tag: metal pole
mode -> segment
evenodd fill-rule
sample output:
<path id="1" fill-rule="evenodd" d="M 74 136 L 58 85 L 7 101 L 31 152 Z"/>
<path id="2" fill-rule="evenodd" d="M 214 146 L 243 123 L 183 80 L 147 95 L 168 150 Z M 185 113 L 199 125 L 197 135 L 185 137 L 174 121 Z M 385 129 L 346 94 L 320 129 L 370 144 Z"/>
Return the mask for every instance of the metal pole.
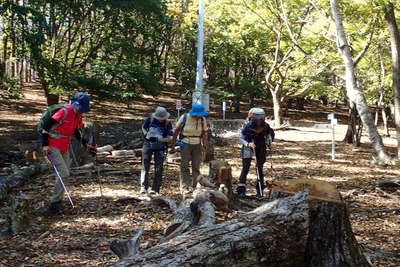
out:
<path id="1" fill-rule="evenodd" d="M 205 5 L 204 0 L 200 0 L 199 3 L 199 19 L 198 36 L 197 59 L 196 80 L 196 82 L 195 89 L 200 91 L 201 93 L 203 90 L 203 54 L 204 34 L 203 30 L 204 26 L 204 15 Z"/>
<path id="2" fill-rule="evenodd" d="M 55 171 L 56 175 L 60 181 L 66 193 L 68 199 L 71 204 L 72 208 L 74 208 L 74 205 L 71 197 L 65 185 L 57 168 L 54 161 L 52 156 L 50 154 L 46 156 L 48 157 L 48 158 Z"/>
<path id="3" fill-rule="evenodd" d="M 223 116 L 223 120 L 227 119 L 226 118 L 226 102 L 223 102 L 222 104 Z"/>

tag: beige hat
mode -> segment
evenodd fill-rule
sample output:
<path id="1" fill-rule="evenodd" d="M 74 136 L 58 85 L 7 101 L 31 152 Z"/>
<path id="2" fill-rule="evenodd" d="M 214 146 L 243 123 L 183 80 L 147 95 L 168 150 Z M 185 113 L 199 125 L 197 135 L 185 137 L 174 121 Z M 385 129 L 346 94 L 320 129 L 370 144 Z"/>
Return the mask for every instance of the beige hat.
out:
<path id="1" fill-rule="evenodd" d="M 157 107 L 154 113 L 152 114 L 153 118 L 157 119 L 158 120 L 166 120 L 170 117 L 170 113 L 168 113 L 166 109 L 163 107 Z"/>

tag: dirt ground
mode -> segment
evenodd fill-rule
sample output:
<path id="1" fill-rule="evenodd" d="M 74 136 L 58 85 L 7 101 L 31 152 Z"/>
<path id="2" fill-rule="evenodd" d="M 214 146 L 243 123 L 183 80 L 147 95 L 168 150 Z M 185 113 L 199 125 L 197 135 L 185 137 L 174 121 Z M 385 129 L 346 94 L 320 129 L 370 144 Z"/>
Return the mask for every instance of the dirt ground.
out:
<path id="1" fill-rule="evenodd" d="M 370 163 L 371 155 L 368 140 L 364 135 L 361 151 L 355 152 L 351 146 L 338 141 L 336 145 L 336 161 L 331 161 L 331 133 L 329 129 L 314 128 L 315 123 L 326 123 L 326 114 L 333 111 L 338 115 L 340 124 L 337 128 L 336 140 L 342 140 L 346 131 L 345 122 L 346 111 L 312 105 L 306 107 L 305 111 L 290 110 L 289 118 L 294 126 L 289 130 L 277 131 L 274 149 L 265 165 L 266 179 L 303 178 L 320 179 L 334 183 L 346 197 L 353 229 L 357 239 L 376 266 L 400 266 L 400 213 L 384 211 L 400 207 L 400 191 L 382 192 L 376 186 L 379 181 L 387 178 L 400 177 L 400 170 L 398 166 L 379 167 Z M 100 266 L 104 263 L 117 260 L 116 256 L 110 251 L 108 241 L 115 239 L 125 239 L 131 237 L 138 231 L 143 228 L 145 232 L 141 244 L 141 249 L 153 246 L 161 239 L 167 218 L 170 214 L 170 210 L 160 207 L 152 207 L 143 202 L 115 203 L 116 199 L 128 196 L 139 190 L 139 176 L 101 176 L 103 196 L 101 196 L 96 177 L 73 177 L 66 183 L 77 206 L 73 209 L 65 203 L 66 211 L 64 215 L 47 218 L 32 212 L 33 227 L 28 231 L 12 237 L 0 239 L 0 266 Z M 6 148 L 7 142 L 15 147 L 33 144 L 34 134 L 33 129 L 44 107 L 44 100 L 38 88 L 26 90 L 24 99 L 8 103 L 0 102 L 0 148 Z M 157 98 L 145 97 L 131 104 L 131 109 L 124 105 L 106 103 L 96 104 L 90 117 L 104 123 L 128 123 L 145 118 L 159 102 L 172 109 L 178 93 L 168 92 Z M 23 193 L 32 198 L 32 210 L 42 205 L 51 194 L 54 177 L 48 174 L 36 178 L 14 190 L 15 195 Z M 237 143 L 237 133 L 229 132 L 223 136 L 230 145 L 216 148 L 216 158 L 228 160 L 232 167 L 236 183 L 241 169 L 240 147 Z M 161 193 L 170 196 L 178 201 L 180 197 L 178 190 L 178 167 L 171 165 L 167 167 Z M 255 170 L 250 170 L 249 181 L 250 194 L 255 194 Z M 218 213 L 218 220 L 223 220 L 235 216 L 234 212 L 230 214 Z M 394 138 L 384 138 L 385 144 L 393 149 L 395 142 Z M 234 118 L 244 117 L 244 114 L 228 115 Z M 202 166 L 202 174 L 208 174 L 206 166 Z M 219 117 L 220 113 L 211 113 L 212 117 Z M 190 100 L 185 100 L 184 105 L 188 106 Z M 0 211 L 6 204 L 0 203 Z M 4 214 L 0 213 L 0 220 L 4 219 Z M 219 103 L 215 103 L 213 108 L 217 108 Z M 120 167 L 133 167 L 124 164 Z M 133 168 L 141 168 L 138 164 Z"/>

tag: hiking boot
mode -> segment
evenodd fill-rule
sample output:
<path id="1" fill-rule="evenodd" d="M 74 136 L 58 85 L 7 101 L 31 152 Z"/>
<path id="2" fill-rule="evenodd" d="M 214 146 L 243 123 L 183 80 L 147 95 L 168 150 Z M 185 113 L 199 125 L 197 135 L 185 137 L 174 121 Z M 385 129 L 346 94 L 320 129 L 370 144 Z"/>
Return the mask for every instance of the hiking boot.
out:
<path id="1" fill-rule="evenodd" d="M 263 196 L 260 194 L 256 194 L 255 198 L 258 200 L 264 200 L 264 196 Z"/>
<path id="2" fill-rule="evenodd" d="M 238 198 L 242 198 L 240 199 L 246 198 L 246 194 L 243 192 L 237 194 Z"/>
<path id="3" fill-rule="evenodd" d="M 192 198 L 193 196 L 193 192 L 188 190 L 184 190 L 182 193 L 182 195 L 183 199 Z"/>
<path id="4" fill-rule="evenodd" d="M 62 202 L 63 201 L 58 201 L 56 202 L 51 202 L 46 205 L 44 209 L 41 213 L 46 216 L 50 216 L 62 214 L 64 209 Z"/>
<path id="5" fill-rule="evenodd" d="M 245 194 L 246 190 L 246 187 L 244 186 L 238 186 L 236 190 L 237 194 L 239 198 L 245 198 L 246 196 L 246 192 Z"/>
<path id="6" fill-rule="evenodd" d="M 154 197 L 155 196 L 159 195 L 157 194 L 159 193 L 153 190 L 150 190 L 149 195 Z"/>
<path id="7" fill-rule="evenodd" d="M 143 195 L 147 194 L 147 189 L 143 187 L 141 187 L 140 192 L 141 195 Z"/>

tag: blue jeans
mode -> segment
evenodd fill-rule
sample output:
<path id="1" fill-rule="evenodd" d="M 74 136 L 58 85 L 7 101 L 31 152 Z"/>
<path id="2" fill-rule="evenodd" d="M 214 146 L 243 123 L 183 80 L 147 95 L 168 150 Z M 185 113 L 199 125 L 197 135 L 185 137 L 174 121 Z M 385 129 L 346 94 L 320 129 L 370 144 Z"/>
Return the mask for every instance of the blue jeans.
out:
<path id="1" fill-rule="evenodd" d="M 165 149 L 158 150 L 154 150 L 150 148 L 150 142 L 144 141 L 142 152 L 142 165 L 141 176 L 140 181 L 141 187 L 147 189 L 149 185 L 149 171 L 152 157 L 154 156 L 155 176 L 153 181 L 152 190 L 158 193 L 160 189 L 162 181 L 163 169 L 163 165 L 165 157 Z"/>

